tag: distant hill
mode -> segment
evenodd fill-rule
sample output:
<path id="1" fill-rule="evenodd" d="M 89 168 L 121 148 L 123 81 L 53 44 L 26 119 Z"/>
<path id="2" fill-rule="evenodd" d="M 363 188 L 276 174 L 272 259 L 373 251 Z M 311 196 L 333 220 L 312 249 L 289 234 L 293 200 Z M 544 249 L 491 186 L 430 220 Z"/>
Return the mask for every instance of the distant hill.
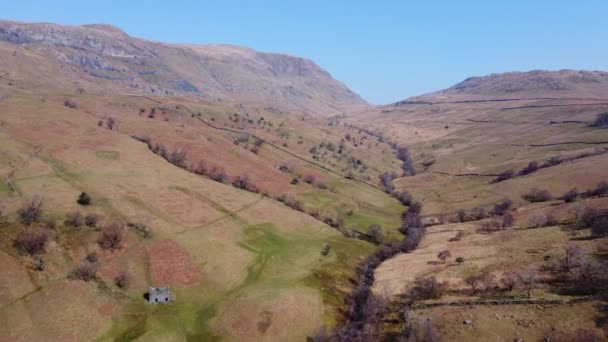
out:
<path id="1" fill-rule="evenodd" d="M 258 52 L 244 47 L 221 45 L 192 45 L 159 43 L 131 37 L 121 30 L 112 26 L 102 24 L 78 26 L 64 26 L 44 23 L 32 24 L 9 21 L 0 21 L 0 51 L 14 55 L 13 61 L 2 53 L 4 62 L 0 64 L 0 76 L 28 86 L 45 86 L 55 78 L 61 79 L 65 91 L 73 91 L 81 87 L 85 92 L 111 94 L 119 92 L 134 94 L 160 96 L 186 96 L 215 101 L 251 102 L 303 110 L 328 115 L 339 113 L 352 106 L 366 105 L 364 100 L 309 59 L 280 54 Z M 16 63 L 23 64 L 28 62 L 35 64 L 37 68 L 44 68 L 44 72 L 24 69 L 19 73 L 14 72 Z M 18 56 L 17 46 L 25 50 Z"/>
<path id="2" fill-rule="evenodd" d="M 480 77 L 471 77 L 447 89 L 411 98 L 405 101 L 420 100 L 431 98 L 438 100 L 469 100 L 494 98 L 499 99 L 506 99 L 555 98 L 599 98 L 608 99 L 608 72 L 598 71 L 569 70 L 551 71 L 538 70 L 526 72 L 518 72 L 498 73 Z"/>

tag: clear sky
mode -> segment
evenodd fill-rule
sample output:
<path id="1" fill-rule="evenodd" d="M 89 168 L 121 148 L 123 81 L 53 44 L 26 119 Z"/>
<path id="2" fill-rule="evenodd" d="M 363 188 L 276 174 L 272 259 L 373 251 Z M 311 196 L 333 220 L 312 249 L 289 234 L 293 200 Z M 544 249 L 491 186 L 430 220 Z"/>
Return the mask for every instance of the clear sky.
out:
<path id="1" fill-rule="evenodd" d="M 371 103 L 380 104 L 393 102 L 407 97 L 445 88 L 470 76 L 509 71 L 521 71 L 537 69 L 579 69 L 608 70 L 608 1 L 564 0 L 406 1 L 311 0 L 231 1 L 128 0 L 116 1 L 57 0 L 53 1 L 3 0 L 0 9 L 0 18 L 32 22 L 51 22 L 63 24 L 106 23 L 120 27 L 131 35 L 164 42 L 195 43 L 223 43 L 247 46 L 262 51 L 287 53 L 312 59 Z"/>

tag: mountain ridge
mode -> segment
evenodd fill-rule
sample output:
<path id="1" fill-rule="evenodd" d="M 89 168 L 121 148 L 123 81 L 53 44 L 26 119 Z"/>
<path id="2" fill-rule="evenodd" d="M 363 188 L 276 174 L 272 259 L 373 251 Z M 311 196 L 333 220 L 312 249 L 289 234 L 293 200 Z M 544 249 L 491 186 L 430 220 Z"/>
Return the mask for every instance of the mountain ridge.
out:
<path id="1" fill-rule="evenodd" d="M 366 106 L 367 102 L 311 60 L 282 53 L 259 52 L 246 47 L 213 44 L 205 45 L 164 43 L 131 37 L 119 28 L 104 24 L 92 24 L 77 26 L 66 26 L 47 23 L 24 23 L 12 21 L 0 21 L 0 39 L 8 53 L 13 45 L 31 49 L 48 58 L 49 65 L 60 63 L 65 77 L 71 79 L 74 89 L 81 88 L 94 93 L 117 89 L 143 95 L 168 96 L 190 96 L 212 101 L 251 102 L 269 104 L 321 114 L 331 115 L 342 112 L 351 106 Z M 39 75 L 30 74 L 23 77 L 35 84 Z M 9 64 L 5 72 L 11 73 Z M 92 77 L 94 81 L 87 81 L 86 77 Z M 63 70 L 64 64 L 72 67 Z"/>

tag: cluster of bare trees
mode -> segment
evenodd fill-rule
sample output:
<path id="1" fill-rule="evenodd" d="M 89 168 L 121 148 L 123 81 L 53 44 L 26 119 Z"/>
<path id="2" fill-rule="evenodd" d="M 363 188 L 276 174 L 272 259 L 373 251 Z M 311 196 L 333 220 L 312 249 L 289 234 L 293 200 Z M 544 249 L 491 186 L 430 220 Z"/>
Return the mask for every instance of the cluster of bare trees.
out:
<path id="1" fill-rule="evenodd" d="M 516 172 L 512 169 L 506 170 L 498 174 L 494 179 L 489 182 L 492 184 L 497 183 L 516 177 L 528 175 L 542 169 L 555 166 L 563 163 L 580 159 L 604 154 L 608 152 L 608 148 L 596 149 L 592 151 L 586 151 L 570 157 L 552 156 L 540 165 L 538 161 L 530 161 L 527 166 Z"/>
<path id="2" fill-rule="evenodd" d="M 604 128 L 608 127 L 608 112 L 604 112 L 597 115 L 595 121 L 590 125 L 593 127 L 600 128 Z"/>
<path id="3" fill-rule="evenodd" d="M 416 175 L 416 171 L 413 164 L 413 161 L 410 155 L 409 150 L 405 147 L 398 147 L 397 150 L 397 157 L 403 162 L 402 165 L 402 169 L 404 173 L 404 176 L 414 176 Z"/>
<path id="4" fill-rule="evenodd" d="M 401 252 L 411 252 L 418 246 L 426 229 L 419 218 L 422 207 L 419 202 L 414 202 L 403 215 L 403 223 L 400 231 L 406 235 L 403 241 L 397 243 L 393 242 L 384 244 L 357 266 L 353 279 L 355 286 L 347 299 L 349 310 L 342 325 L 336 328 L 334 336 L 337 341 L 347 341 L 366 340 L 376 338 L 378 322 L 375 318 L 379 309 L 379 299 L 371 294 L 371 288 L 374 282 L 374 271 L 384 261 Z"/>

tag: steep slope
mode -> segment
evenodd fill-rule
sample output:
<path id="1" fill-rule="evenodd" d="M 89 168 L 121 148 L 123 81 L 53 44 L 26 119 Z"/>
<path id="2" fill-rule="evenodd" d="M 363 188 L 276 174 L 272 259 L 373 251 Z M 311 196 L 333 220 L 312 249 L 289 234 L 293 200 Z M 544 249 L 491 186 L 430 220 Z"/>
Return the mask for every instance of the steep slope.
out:
<path id="1" fill-rule="evenodd" d="M 220 45 L 200 45 L 166 44 L 148 41 L 131 37 L 119 29 L 108 25 L 63 26 L 52 24 L 30 24 L 8 21 L 0 21 L 0 40 L 5 50 L 17 55 L 25 54 L 20 48 L 42 55 L 45 62 L 59 71 L 47 74 L 28 72 L 16 75 L 12 71 L 16 66 L 7 58 L 0 72 L 6 78 L 12 78 L 19 83 L 34 87 L 43 85 L 54 77 L 68 80 L 64 90 L 71 92 L 78 90 L 92 93 L 111 94 L 119 91 L 133 94 L 163 96 L 187 96 L 216 101 L 263 103 L 267 105 L 297 109 L 328 115 L 339 113 L 352 106 L 366 105 L 365 101 L 310 60 L 282 54 L 264 53 L 241 47 Z M 22 64 L 28 62 L 20 59 L 14 59 L 14 63 Z"/>

